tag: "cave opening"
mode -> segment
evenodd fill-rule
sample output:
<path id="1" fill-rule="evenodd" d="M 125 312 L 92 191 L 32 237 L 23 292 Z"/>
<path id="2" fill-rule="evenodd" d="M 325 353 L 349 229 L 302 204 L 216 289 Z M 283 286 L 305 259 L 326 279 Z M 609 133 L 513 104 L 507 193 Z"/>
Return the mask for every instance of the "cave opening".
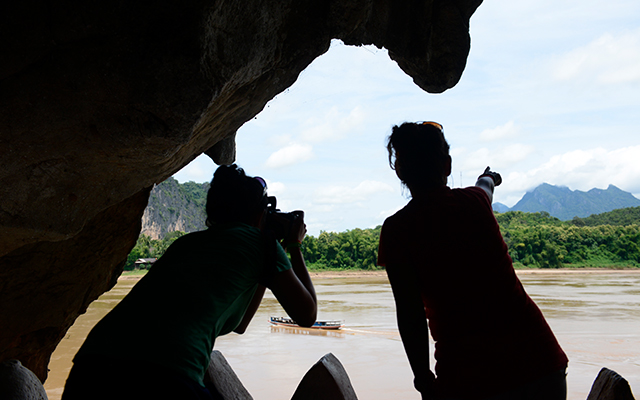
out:
<path id="1" fill-rule="evenodd" d="M 307 213 L 309 233 L 315 236 L 321 231 L 344 231 L 348 229 L 374 227 L 381 224 L 387 212 L 398 208 L 405 199 L 399 195 L 400 188 L 394 173 L 389 169 L 384 141 L 394 124 L 424 118 L 423 108 L 435 108 L 438 100 L 422 90 L 390 59 L 386 50 L 370 46 L 348 46 L 335 38 L 327 52 L 316 59 L 302 72 L 295 83 L 266 104 L 263 110 L 239 129 L 236 135 L 236 162 L 250 174 L 267 178 L 270 193 L 278 197 L 278 207 L 284 210 L 302 209 Z M 205 182 L 210 180 L 217 165 L 210 158 L 203 154 L 172 176 L 180 182 Z"/>

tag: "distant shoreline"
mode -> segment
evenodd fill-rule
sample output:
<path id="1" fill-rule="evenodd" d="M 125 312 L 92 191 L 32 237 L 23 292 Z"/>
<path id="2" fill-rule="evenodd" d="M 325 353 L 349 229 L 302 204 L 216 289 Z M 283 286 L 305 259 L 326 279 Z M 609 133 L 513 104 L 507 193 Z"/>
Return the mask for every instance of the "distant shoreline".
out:
<path id="1" fill-rule="evenodd" d="M 606 274 L 617 273 L 624 274 L 633 273 L 640 273 L 640 268 L 569 268 L 547 269 L 516 269 L 516 273 L 520 275 L 541 274 Z"/>
<path id="2" fill-rule="evenodd" d="M 556 274 L 560 275 L 575 274 L 587 274 L 636 273 L 640 274 L 640 268 L 627 268 L 623 269 L 617 268 L 572 268 L 544 269 L 515 269 L 517 275 L 533 275 L 537 274 L 546 275 Z M 342 278 L 354 278 L 377 277 L 387 277 L 386 270 L 366 271 L 362 271 L 310 271 L 311 278 L 325 279 Z"/>
<path id="3" fill-rule="evenodd" d="M 376 270 L 372 271 L 364 270 L 360 270 L 356 271 L 308 271 L 311 278 L 325 279 L 342 278 L 354 278 L 377 277 L 386 277 L 387 275 L 385 270 Z"/>
<path id="4" fill-rule="evenodd" d="M 548 275 L 589 274 L 640 274 L 640 268 L 573 268 L 541 269 L 516 269 L 516 275 Z M 358 270 L 356 271 L 309 271 L 310 277 L 317 279 L 355 278 L 386 277 L 387 275 L 385 270 L 376 270 L 372 271 L 366 270 Z M 139 280 L 144 274 L 139 273 L 134 275 L 121 275 L 117 280 Z"/>

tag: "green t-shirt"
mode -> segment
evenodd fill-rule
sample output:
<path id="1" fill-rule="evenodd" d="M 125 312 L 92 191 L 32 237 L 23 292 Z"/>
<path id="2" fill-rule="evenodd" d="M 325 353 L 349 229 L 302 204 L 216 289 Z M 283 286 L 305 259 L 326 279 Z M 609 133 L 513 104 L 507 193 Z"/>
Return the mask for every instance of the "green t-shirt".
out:
<path id="1" fill-rule="evenodd" d="M 291 264 L 282 247 L 276 243 L 276 264 L 268 267 L 265 262 L 265 242 L 258 229 L 242 223 L 216 225 L 207 230 L 186 235 L 175 241 L 149 271 L 120 303 L 92 329 L 76 357 L 94 355 L 113 358 L 150 362 L 168 368 L 201 384 L 208 365 L 215 338 L 233 331 L 241 321 L 259 283 L 264 283 L 270 275 L 290 269 Z"/>

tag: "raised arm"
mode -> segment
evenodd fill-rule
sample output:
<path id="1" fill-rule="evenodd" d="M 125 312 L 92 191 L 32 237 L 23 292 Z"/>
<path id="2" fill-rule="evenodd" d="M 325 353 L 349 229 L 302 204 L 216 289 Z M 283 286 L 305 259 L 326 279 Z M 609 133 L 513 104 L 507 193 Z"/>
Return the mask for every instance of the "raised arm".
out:
<path id="1" fill-rule="evenodd" d="M 310 277 L 300 248 L 300 244 L 306 234 L 306 226 L 304 223 L 304 213 L 301 211 L 296 211 L 297 218 L 293 223 L 290 236 L 284 239 L 291 257 L 292 269 L 278 273 L 268 282 L 268 286 L 274 294 L 289 316 L 298 324 L 302 326 L 309 327 L 315 323 L 317 314 L 317 303 L 316 294 Z"/>
<path id="2" fill-rule="evenodd" d="M 414 386 L 422 395 L 423 400 L 434 398 L 433 387 L 435 376 L 430 370 L 429 359 L 429 331 L 425 311 L 416 277 L 410 267 L 405 265 L 391 265 L 386 266 L 387 273 L 390 281 L 396 305 L 397 322 L 402 341 L 414 375 Z"/>
<path id="3" fill-rule="evenodd" d="M 482 174 L 478 178 L 475 186 L 482 188 L 486 192 L 491 204 L 493 201 L 493 197 L 494 187 L 498 186 L 502 183 L 502 179 L 499 173 L 490 170 L 489 165 Z"/>

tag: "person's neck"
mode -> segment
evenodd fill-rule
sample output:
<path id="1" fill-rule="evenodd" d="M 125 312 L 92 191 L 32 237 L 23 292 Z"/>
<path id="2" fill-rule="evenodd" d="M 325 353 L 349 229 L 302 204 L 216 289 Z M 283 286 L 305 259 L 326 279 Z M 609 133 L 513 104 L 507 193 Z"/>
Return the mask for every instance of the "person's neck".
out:
<path id="1" fill-rule="evenodd" d="M 441 184 L 439 185 L 430 185 L 415 187 L 409 187 L 410 192 L 412 198 L 423 196 L 435 190 L 447 187 L 447 185 L 445 184 Z"/>

